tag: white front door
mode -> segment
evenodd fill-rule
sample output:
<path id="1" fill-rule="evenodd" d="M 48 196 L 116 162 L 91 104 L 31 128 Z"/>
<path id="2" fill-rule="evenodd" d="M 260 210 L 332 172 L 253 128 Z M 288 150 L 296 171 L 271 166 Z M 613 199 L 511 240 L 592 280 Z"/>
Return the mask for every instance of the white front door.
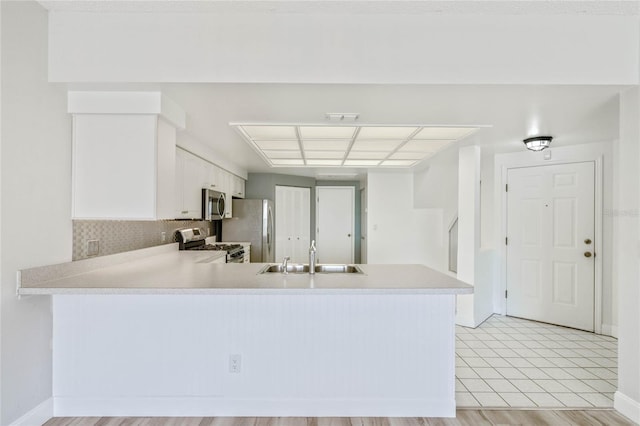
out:
<path id="1" fill-rule="evenodd" d="M 507 315 L 536 320 L 590 331 L 594 331 L 594 231 L 594 162 L 578 163 L 509 169 L 507 179 Z"/>
<path id="2" fill-rule="evenodd" d="M 293 187 L 285 186 L 276 186 L 276 201 L 275 205 L 276 229 L 276 245 L 275 258 L 278 263 L 286 256 L 290 257 L 292 263 L 304 263 L 308 262 L 308 251 L 310 244 L 310 188 Z"/>
<path id="3" fill-rule="evenodd" d="M 354 263 L 354 219 L 355 191 L 354 187 L 316 187 L 316 213 L 316 229 L 317 257 L 319 263 Z"/>

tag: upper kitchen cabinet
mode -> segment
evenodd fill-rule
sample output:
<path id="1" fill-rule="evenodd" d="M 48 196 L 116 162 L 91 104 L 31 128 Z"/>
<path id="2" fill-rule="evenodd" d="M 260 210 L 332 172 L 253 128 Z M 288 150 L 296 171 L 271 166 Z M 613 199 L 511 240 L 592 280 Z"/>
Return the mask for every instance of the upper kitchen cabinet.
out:
<path id="1" fill-rule="evenodd" d="M 167 219 L 174 217 L 175 202 L 176 132 L 178 128 L 184 128 L 185 114 L 179 107 L 158 92 L 68 92 L 68 110 L 73 116 L 73 141 L 72 184 L 73 204 L 72 215 L 74 219 L 123 219 L 144 220 Z"/>
<path id="2" fill-rule="evenodd" d="M 232 198 L 244 198 L 245 181 L 225 170 L 177 146 L 176 153 L 175 217 L 182 219 L 202 218 L 202 188 L 208 189 L 220 192 L 225 194 L 227 201 L 225 205 L 225 218 L 232 218 Z"/>
<path id="3" fill-rule="evenodd" d="M 175 211 L 173 217 L 181 219 L 198 219 L 202 218 L 202 189 L 208 187 L 209 168 L 210 164 L 185 150 L 179 148 L 176 149 L 175 184 Z"/>
<path id="4" fill-rule="evenodd" d="M 231 175 L 232 183 L 232 197 L 237 198 L 245 198 L 245 180 L 237 176 L 233 175 Z"/>

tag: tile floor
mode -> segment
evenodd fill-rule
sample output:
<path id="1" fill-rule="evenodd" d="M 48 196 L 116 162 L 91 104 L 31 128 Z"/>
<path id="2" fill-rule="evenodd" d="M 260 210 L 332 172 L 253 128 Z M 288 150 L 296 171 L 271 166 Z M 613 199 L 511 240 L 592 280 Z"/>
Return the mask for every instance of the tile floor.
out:
<path id="1" fill-rule="evenodd" d="M 532 407 L 551 408 L 611 408 L 613 404 L 613 395 L 617 387 L 617 339 L 581 331 L 517 318 L 495 315 L 475 329 L 456 326 L 456 401 L 458 407 L 509 407 L 528 408 Z"/>

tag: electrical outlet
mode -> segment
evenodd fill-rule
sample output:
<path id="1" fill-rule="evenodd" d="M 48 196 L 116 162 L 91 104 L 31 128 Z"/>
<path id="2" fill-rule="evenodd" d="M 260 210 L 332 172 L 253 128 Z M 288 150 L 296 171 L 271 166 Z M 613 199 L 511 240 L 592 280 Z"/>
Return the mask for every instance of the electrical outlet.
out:
<path id="1" fill-rule="evenodd" d="M 229 372 L 232 373 L 240 373 L 241 369 L 241 355 L 239 354 L 233 354 L 229 356 Z"/>
<path id="2" fill-rule="evenodd" d="M 97 256 L 99 253 L 99 240 L 87 240 L 87 255 L 90 256 Z"/>
<path id="3" fill-rule="evenodd" d="M 165 243 L 166 241 L 166 232 L 161 232 L 161 243 Z"/>

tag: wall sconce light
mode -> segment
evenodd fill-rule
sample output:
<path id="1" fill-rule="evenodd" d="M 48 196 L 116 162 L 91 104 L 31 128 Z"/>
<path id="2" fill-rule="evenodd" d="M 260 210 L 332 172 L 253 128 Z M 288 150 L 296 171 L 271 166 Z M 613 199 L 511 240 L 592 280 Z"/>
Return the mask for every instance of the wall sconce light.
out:
<path id="1" fill-rule="evenodd" d="M 534 151 L 540 151 L 545 149 L 549 147 L 553 137 L 549 136 L 535 136 L 537 137 L 532 137 L 522 140 L 527 149 Z"/>

